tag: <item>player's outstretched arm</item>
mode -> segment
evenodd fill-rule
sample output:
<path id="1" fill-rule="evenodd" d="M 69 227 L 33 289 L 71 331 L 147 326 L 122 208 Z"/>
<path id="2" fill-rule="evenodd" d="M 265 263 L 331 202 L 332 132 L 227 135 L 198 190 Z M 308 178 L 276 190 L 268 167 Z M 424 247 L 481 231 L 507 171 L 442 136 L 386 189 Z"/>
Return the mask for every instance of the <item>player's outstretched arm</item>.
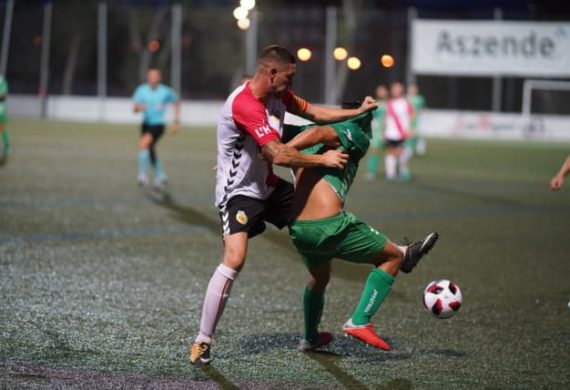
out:
<path id="1" fill-rule="evenodd" d="M 139 103 L 134 103 L 133 108 L 133 112 L 135 113 L 142 112 L 146 110 L 146 105 Z"/>
<path id="2" fill-rule="evenodd" d="M 564 163 L 557 174 L 552 178 L 550 182 L 550 186 L 552 190 L 559 190 L 562 186 L 564 182 L 564 178 L 567 176 L 570 171 L 570 154 L 566 159 Z"/>
<path id="3" fill-rule="evenodd" d="M 181 100 L 179 98 L 174 104 L 174 118 L 173 122 L 171 126 L 171 132 L 176 134 L 179 130 L 180 126 L 180 124 Z"/>
<path id="4" fill-rule="evenodd" d="M 262 148 L 262 153 L 265 158 L 274 164 L 291 168 L 298 168 L 305 167 L 309 168 L 316 167 L 322 167 L 342 169 L 346 164 L 348 160 L 348 155 L 336 150 L 330 150 L 321 155 L 305 155 L 300 153 L 297 149 L 282 143 L 277 140 L 266 143 Z"/>
<path id="5" fill-rule="evenodd" d="M 329 126 L 314 126 L 300 133 L 287 143 L 286 145 L 294 148 L 298 150 L 302 150 L 317 144 L 321 143 L 329 147 L 335 148 L 339 146 L 340 144 L 339 138 L 335 130 Z"/>
<path id="6" fill-rule="evenodd" d="M 360 107 L 353 109 L 346 109 L 313 105 L 309 104 L 304 112 L 300 114 L 303 117 L 314 122 L 323 123 L 342 121 L 375 109 L 377 106 L 377 101 L 368 95 L 363 101 Z"/>

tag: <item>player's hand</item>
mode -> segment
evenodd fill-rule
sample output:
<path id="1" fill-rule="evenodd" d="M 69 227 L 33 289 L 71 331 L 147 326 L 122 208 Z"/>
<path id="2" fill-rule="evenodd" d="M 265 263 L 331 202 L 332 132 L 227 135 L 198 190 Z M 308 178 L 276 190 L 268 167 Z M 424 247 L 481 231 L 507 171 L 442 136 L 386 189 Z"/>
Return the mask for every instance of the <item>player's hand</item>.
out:
<path id="1" fill-rule="evenodd" d="M 377 108 L 378 104 L 376 100 L 370 96 L 366 96 L 363 101 L 359 109 L 360 113 L 364 113 L 373 110 Z"/>
<path id="2" fill-rule="evenodd" d="M 553 178 L 552 178 L 550 182 L 550 186 L 553 191 L 555 191 L 559 190 L 562 186 L 564 182 L 564 177 L 558 175 Z"/>
<path id="3" fill-rule="evenodd" d="M 170 128 L 170 132 L 173 134 L 175 134 L 179 132 L 180 130 L 180 126 L 178 122 L 174 122 L 171 126 Z"/>
<path id="4" fill-rule="evenodd" d="M 322 155 L 324 159 L 323 164 L 325 167 L 332 168 L 343 169 L 346 164 L 348 160 L 348 154 L 342 152 L 337 150 L 329 150 Z"/>
<path id="5" fill-rule="evenodd" d="M 147 106 L 143 104 L 135 103 L 134 105 L 134 109 L 133 109 L 135 113 L 143 112 L 146 111 L 147 107 Z"/>

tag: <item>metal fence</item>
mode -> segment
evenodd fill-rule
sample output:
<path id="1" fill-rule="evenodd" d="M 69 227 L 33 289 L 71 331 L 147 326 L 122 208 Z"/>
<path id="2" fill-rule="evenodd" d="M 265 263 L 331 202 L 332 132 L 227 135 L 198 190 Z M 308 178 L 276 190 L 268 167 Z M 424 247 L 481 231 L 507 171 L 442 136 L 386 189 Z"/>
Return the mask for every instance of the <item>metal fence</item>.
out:
<path id="1" fill-rule="evenodd" d="M 232 12 L 236 4 L 212 5 L 208 2 L 64 1 L 31 1 L 5 0 L 0 2 L 0 19 L 2 25 L 4 48 L 5 73 L 12 93 L 48 95 L 129 96 L 142 79 L 146 68 L 156 66 L 162 69 L 165 81 L 178 89 L 184 99 L 201 100 L 223 100 L 245 73 L 252 71 L 252 58 L 258 49 L 268 44 L 279 43 L 295 51 L 303 47 L 311 50 L 311 59 L 298 65 L 295 91 L 311 101 L 335 103 L 373 93 L 376 84 L 415 78 L 430 107 L 439 108 L 520 112 L 523 79 L 511 77 L 502 79 L 465 77 L 423 76 L 414 77 L 408 70 L 408 46 L 410 9 L 396 6 L 378 8 L 299 6 L 272 6 L 270 1 L 259 1 L 249 30 L 238 29 Z M 418 10 L 415 15 L 420 18 L 463 19 L 491 19 L 497 17 L 497 9 L 485 8 L 466 11 L 440 9 Z M 521 20 L 553 18 L 569 20 L 570 14 L 536 15 L 530 10 L 500 10 L 499 17 L 506 20 Z M 342 45 L 363 64 L 358 70 L 348 70 L 346 63 L 331 60 L 331 48 Z M 382 53 L 390 53 L 396 60 L 392 68 L 381 67 L 379 59 Z M 10 19 L 10 7 L 13 3 L 13 13 Z"/>

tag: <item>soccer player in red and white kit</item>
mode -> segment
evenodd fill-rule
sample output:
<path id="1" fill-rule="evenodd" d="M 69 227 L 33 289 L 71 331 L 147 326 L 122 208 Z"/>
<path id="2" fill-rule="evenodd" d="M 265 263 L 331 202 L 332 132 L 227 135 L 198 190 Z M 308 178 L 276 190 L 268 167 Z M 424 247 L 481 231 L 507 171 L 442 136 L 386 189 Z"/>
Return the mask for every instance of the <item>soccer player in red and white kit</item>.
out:
<path id="1" fill-rule="evenodd" d="M 384 135 L 386 146 L 385 166 L 386 180 L 390 182 L 395 181 L 399 173 L 399 178 L 403 181 L 409 181 L 411 176 L 408 165 L 408 160 L 409 156 L 404 152 L 403 146 L 407 138 L 412 136 L 411 123 L 413 115 L 413 108 L 404 95 L 404 88 L 402 84 L 398 82 L 394 82 L 390 88 L 390 98 L 386 105 L 386 121 Z"/>
<path id="2" fill-rule="evenodd" d="M 321 155 L 304 155 L 281 142 L 284 116 L 286 111 L 316 122 L 332 122 L 344 120 L 376 108 L 376 101 L 367 96 L 360 107 L 355 109 L 345 109 L 313 105 L 298 97 L 290 89 L 296 69 L 295 58 L 286 48 L 272 44 L 264 49 L 257 60 L 256 71 L 252 80 L 234 90 L 225 102 L 217 130 L 217 153 L 216 204 L 220 212 L 224 243 L 224 253 L 222 263 L 215 270 L 208 285 L 204 301 L 199 333 L 189 351 L 189 359 L 192 364 L 211 362 L 210 348 L 214 332 L 230 293 L 231 287 L 245 261 L 248 244 L 248 239 L 264 231 L 266 221 L 280 228 L 286 226 L 293 195 L 293 185 L 273 174 L 272 164 L 293 168 L 304 167 L 323 167 L 341 169 L 346 165 L 348 154 L 335 150 L 330 150 Z"/>

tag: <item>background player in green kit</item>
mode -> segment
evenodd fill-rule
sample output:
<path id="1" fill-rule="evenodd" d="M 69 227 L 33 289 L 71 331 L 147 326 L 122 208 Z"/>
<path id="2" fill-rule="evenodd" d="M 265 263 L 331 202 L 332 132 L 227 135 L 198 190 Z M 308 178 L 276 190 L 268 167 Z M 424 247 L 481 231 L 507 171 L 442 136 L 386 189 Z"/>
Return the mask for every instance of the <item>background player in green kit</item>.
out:
<path id="1" fill-rule="evenodd" d="M 330 278 L 332 258 L 337 258 L 352 262 L 373 264 L 375 268 L 371 271 L 356 309 L 343 328 L 343 332 L 377 348 L 389 350 L 390 346 L 375 333 L 371 319 L 387 296 L 399 271 L 410 272 L 424 255 L 429 252 L 437 240 L 438 233 L 431 233 L 424 239 L 408 246 L 398 246 L 373 228 L 362 222 L 352 214 L 343 210 L 344 201 L 357 173 L 359 161 L 367 152 L 371 135 L 371 114 L 367 113 L 343 122 L 311 128 L 286 128 L 285 137 L 290 138 L 292 134 L 299 133 L 287 144 L 306 153 L 322 153 L 330 148 L 336 148 L 349 154 L 349 160 L 343 170 L 312 168 L 296 169 L 296 185 L 289 226 L 291 239 L 302 257 L 311 275 L 304 293 L 304 311 L 305 337 L 299 344 L 298 348 L 303 351 L 311 351 L 329 343 L 332 339 L 331 333 L 318 331 L 322 310 L 324 306 L 324 293 Z"/>
<path id="2" fill-rule="evenodd" d="M 386 101 L 388 98 L 388 89 L 383 85 L 378 85 L 375 92 L 375 97 L 378 104 L 376 109 L 373 111 L 372 134 L 371 145 L 367 161 L 367 171 L 364 176 L 365 180 L 371 181 L 377 178 L 379 162 L 379 155 L 384 143 L 383 138 L 383 132 L 385 124 L 386 106 Z"/>
<path id="3" fill-rule="evenodd" d="M 4 76 L 0 75 L 0 131 L 2 139 L 3 149 L 3 158 L 7 158 L 10 152 L 11 147 L 9 134 L 6 128 L 7 115 L 6 108 L 6 103 L 8 90 L 8 86 L 6 80 Z"/>
<path id="4" fill-rule="evenodd" d="M 415 153 L 419 155 L 424 155 L 426 151 L 426 142 L 419 132 L 419 124 L 422 112 L 426 106 L 425 98 L 420 94 L 416 84 L 409 84 L 407 88 L 407 98 L 413 108 L 413 112 L 414 112 L 411 123 L 411 127 L 412 135 L 406 140 L 405 147 L 405 151 L 410 158 Z"/>

